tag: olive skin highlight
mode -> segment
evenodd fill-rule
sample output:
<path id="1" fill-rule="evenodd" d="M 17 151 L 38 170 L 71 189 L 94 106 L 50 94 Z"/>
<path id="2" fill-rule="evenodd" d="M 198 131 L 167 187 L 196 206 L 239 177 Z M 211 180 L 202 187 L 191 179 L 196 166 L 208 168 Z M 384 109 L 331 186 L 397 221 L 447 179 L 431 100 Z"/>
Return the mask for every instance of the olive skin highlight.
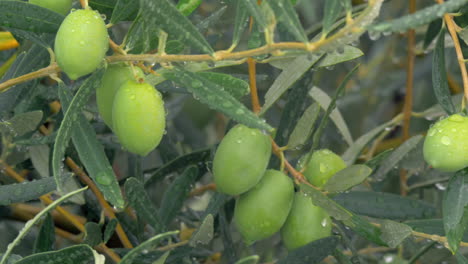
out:
<path id="1" fill-rule="evenodd" d="M 257 129 L 253 129 L 240 124 L 232 128 L 225 136 L 218 147 L 213 162 L 213 171 L 214 179 L 218 191 L 224 193 L 232 195 L 239 195 L 249 190 L 259 182 L 265 171 L 271 155 L 271 143 L 269 137 Z"/>
<path id="2" fill-rule="evenodd" d="M 455 114 L 437 122 L 429 129 L 424 141 L 423 154 L 426 162 L 434 168 L 446 172 L 452 172 L 460 170 L 468 166 L 468 118 L 459 114 Z"/>
<path id="3" fill-rule="evenodd" d="M 56 36 L 54 49 L 57 62 L 61 69 L 68 75 L 70 79 L 75 80 L 82 76 L 89 74 L 96 70 L 104 58 L 109 46 L 109 38 L 106 26 L 103 20 L 98 12 L 88 9 L 81 9 L 70 13 L 61 24 Z"/>
<path id="4" fill-rule="evenodd" d="M 123 84 L 118 90 L 115 96 L 112 111 L 112 121 L 114 131 L 123 147 L 131 152 L 141 156 L 145 156 L 157 147 L 161 140 L 165 130 L 165 116 L 164 103 L 161 95 L 154 87 L 147 83 L 141 83 L 131 80 Z"/>
<path id="5" fill-rule="evenodd" d="M 234 220 L 237 228 L 241 234 L 245 243 L 249 245 L 258 240 L 264 239 L 279 231 L 285 222 L 292 206 L 294 194 L 294 186 L 292 180 L 280 171 L 272 170 L 267 170 L 261 181 L 252 189 L 246 193 L 240 195 L 236 202 L 234 214 Z"/>

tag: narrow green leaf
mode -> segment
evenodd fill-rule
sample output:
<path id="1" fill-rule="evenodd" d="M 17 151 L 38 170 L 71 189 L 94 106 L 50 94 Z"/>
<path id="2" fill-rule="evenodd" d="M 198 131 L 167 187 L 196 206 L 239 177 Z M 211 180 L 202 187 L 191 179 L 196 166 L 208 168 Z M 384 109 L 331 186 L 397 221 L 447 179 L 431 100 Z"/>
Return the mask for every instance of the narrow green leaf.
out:
<path id="1" fill-rule="evenodd" d="M 448 84 L 445 61 L 445 30 L 442 30 L 439 35 L 434 52 L 433 58 L 432 73 L 432 82 L 435 96 L 437 100 L 443 109 L 450 115 L 455 113 L 455 107 L 451 100 L 451 96 Z"/>
<path id="2" fill-rule="evenodd" d="M 324 190 L 330 192 L 340 192 L 345 191 L 359 184 L 365 180 L 371 173 L 372 169 L 364 165 L 357 164 L 359 165 L 352 165 L 338 172 L 331 177 L 323 187 Z"/>
<path id="3" fill-rule="evenodd" d="M 80 244 L 68 247 L 60 250 L 54 251 L 45 252 L 37 254 L 31 255 L 22 259 L 15 263 L 20 264 L 26 264 L 49 263 L 94 263 L 95 257 L 93 249 L 87 245 Z"/>
<path id="4" fill-rule="evenodd" d="M 50 213 L 48 213 L 43 220 L 37 236 L 35 240 L 33 252 L 35 253 L 39 253 L 53 250 L 55 241 L 55 227 L 53 219 Z"/>
<path id="5" fill-rule="evenodd" d="M 257 0 L 238 0 L 242 2 L 248 12 L 254 19 L 256 24 L 258 24 L 260 31 L 266 30 L 268 26 L 267 19 L 262 11 L 260 7 L 257 3 Z"/>
<path id="6" fill-rule="evenodd" d="M 353 191 L 348 193 L 341 193 L 333 197 L 336 202 L 351 211 L 357 214 L 377 218 L 392 219 L 396 220 L 419 219 L 435 216 L 436 212 L 436 208 L 432 205 L 426 202 L 405 197 L 396 194 L 375 192 L 361 191 Z"/>
<path id="7" fill-rule="evenodd" d="M 139 218 L 145 221 L 153 227 L 157 233 L 158 233 L 164 230 L 164 226 L 158 214 L 158 209 L 154 205 L 146 191 L 143 185 L 137 178 L 131 177 L 125 183 L 125 193 L 130 205 L 135 211 Z"/>
<path id="8" fill-rule="evenodd" d="M 333 256 L 335 257 L 339 264 L 353 264 L 353 262 L 349 259 L 350 258 L 341 251 L 337 249 L 335 249 L 334 253 L 333 251 Z"/>
<path id="9" fill-rule="evenodd" d="M 458 264 L 468 264 L 468 259 L 463 255 L 459 252 L 458 251 L 455 255 L 455 256 L 457 260 Z"/>
<path id="10" fill-rule="evenodd" d="M 101 228 L 98 223 L 91 222 L 87 222 L 85 225 L 85 237 L 83 243 L 87 244 L 92 247 L 94 247 L 102 243 L 102 233 Z"/>
<path id="11" fill-rule="evenodd" d="M 248 14 L 247 9 L 243 3 L 243 0 L 237 0 L 236 9 L 236 13 L 233 32 L 233 38 L 231 48 L 235 48 L 237 46 L 246 27 L 248 22 Z"/>
<path id="12" fill-rule="evenodd" d="M 133 22 L 130 27 L 124 40 L 126 47 L 131 53 L 136 54 L 145 53 L 152 50 L 156 49 L 158 46 L 158 35 L 159 29 L 156 27 L 147 27 L 140 13 Z"/>
<path id="13" fill-rule="evenodd" d="M 341 48 L 336 50 L 335 52 L 331 52 L 327 54 L 324 58 L 317 63 L 317 65 L 314 65 L 314 68 L 332 67 L 332 66 L 345 62 L 353 60 L 360 57 L 364 55 L 364 53 L 358 48 L 348 45 L 346 45 Z"/>
<path id="14" fill-rule="evenodd" d="M 65 113 L 61 124 L 57 134 L 52 156 L 52 165 L 53 175 L 56 181 L 58 190 L 61 190 L 63 186 L 62 169 L 63 164 L 62 159 L 64 158 L 65 150 L 72 135 L 72 128 L 76 121 L 83 107 L 87 102 L 92 93 L 100 84 L 101 78 L 104 71 L 101 69 L 96 72 L 83 83 L 74 97 Z"/>
<path id="15" fill-rule="evenodd" d="M 450 249 L 455 253 L 458 249 L 458 245 L 463 235 L 466 224 L 462 222 L 466 222 L 466 212 L 465 207 L 468 203 L 468 194 L 466 191 L 468 188 L 468 169 L 463 169 L 465 170 L 458 171 L 450 180 L 448 184 L 447 189 L 444 193 L 442 209 L 443 216 L 444 228 L 449 244 Z"/>
<path id="16" fill-rule="evenodd" d="M 103 236 L 103 242 L 106 243 L 107 243 L 112 236 L 118 223 L 118 220 L 114 218 L 112 219 L 110 219 L 105 228 Z"/>
<path id="17" fill-rule="evenodd" d="M 251 255 L 253 256 L 249 256 L 241 259 L 236 262 L 235 264 L 257 264 L 259 262 L 260 258 L 258 255 Z"/>
<path id="18" fill-rule="evenodd" d="M 222 6 L 222 7 L 218 9 L 200 22 L 196 24 L 196 27 L 201 33 L 206 34 L 209 29 L 214 27 L 223 19 L 221 18 L 227 10 L 227 6 Z"/>
<path id="19" fill-rule="evenodd" d="M 427 24 L 432 21 L 443 16 L 446 13 L 454 12 L 468 2 L 468 0 L 451 0 L 445 2 L 442 4 L 435 4 L 431 6 L 421 9 L 416 12 L 412 14 L 401 17 L 390 21 L 372 25 L 368 29 L 369 31 L 380 32 L 404 32 L 409 29 L 418 27 Z"/>
<path id="20" fill-rule="evenodd" d="M 5 27 L 5 30 L 7 30 L 11 32 L 16 39 L 20 40 L 22 39 L 29 40 L 46 49 L 51 47 L 50 42 L 51 44 L 51 40 L 55 39 L 55 35 L 48 33 L 39 33 L 18 29 L 9 27 Z"/>
<path id="21" fill-rule="evenodd" d="M 393 126 L 395 122 L 394 120 L 391 120 L 375 128 L 358 138 L 345 152 L 342 156 L 343 160 L 345 161 L 347 165 L 349 165 L 353 164 L 364 147 L 372 140 L 376 137 L 383 131 L 387 128 Z"/>
<path id="22" fill-rule="evenodd" d="M 114 7 L 111 19 L 110 18 L 110 23 L 114 24 L 116 23 L 124 20 L 129 19 L 133 16 L 135 16 L 138 11 L 139 7 L 139 3 L 138 1 L 126 0 L 117 0 L 117 2 Z"/>
<path id="23" fill-rule="evenodd" d="M 204 37 L 198 32 L 196 28 L 184 15 L 180 13 L 174 5 L 167 0 L 140 0 L 140 14 L 145 27 L 156 27 L 160 28 L 166 32 L 171 36 L 172 35 L 180 37 L 182 41 L 190 44 L 194 47 L 205 53 L 211 54 L 215 53 Z"/>
<path id="24" fill-rule="evenodd" d="M 344 139 L 349 145 L 353 145 L 353 140 L 351 134 L 347 125 L 338 109 L 334 108 L 329 114 L 329 116 L 332 120 L 338 129 L 341 134 L 342 134 Z M 310 96 L 324 109 L 328 109 L 331 104 L 333 107 L 333 100 L 323 91 L 317 87 L 313 87 L 309 93 Z"/>
<path id="25" fill-rule="evenodd" d="M 275 13 L 278 20 L 285 25 L 285 28 L 300 41 L 308 43 L 308 39 L 304 29 L 301 24 L 298 16 L 290 0 L 279 0 L 275 1 L 267 1 Z M 329 1 L 325 2 L 328 3 Z M 332 0 L 335 1 L 337 0 Z"/>
<path id="26" fill-rule="evenodd" d="M 437 235 L 440 236 L 445 236 L 444 226 L 443 221 L 442 219 L 426 219 L 422 220 L 418 220 L 406 221 L 405 224 L 409 225 L 414 231 Z M 468 232 L 464 232 L 466 233 L 463 236 L 462 241 L 467 242 L 468 242 Z"/>
<path id="27" fill-rule="evenodd" d="M 204 150 L 195 151 L 185 155 L 179 157 L 169 162 L 162 167 L 151 173 L 149 177 L 145 182 L 145 187 L 147 187 L 153 183 L 157 182 L 165 176 L 175 172 L 180 172 L 188 166 L 206 163 L 210 158 L 211 153 L 211 149 L 202 149 Z"/>
<path id="28" fill-rule="evenodd" d="M 42 111 L 31 111 L 33 112 L 22 113 L 14 116 L 14 117 L 7 121 L 0 122 L 0 129 L 7 128 L 6 132 L 12 133 L 14 137 L 20 136 L 33 131 L 37 129 L 37 127 L 42 119 L 43 114 Z"/>
<path id="29" fill-rule="evenodd" d="M 73 143 L 77 151 L 81 161 L 84 165 L 89 175 L 94 181 L 99 189 L 107 200 L 115 206 L 119 208 L 124 208 L 124 201 L 115 174 L 105 153 L 102 145 L 98 140 L 94 129 L 81 112 L 81 110 L 77 110 L 78 112 L 73 116 L 71 118 L 72 125 L 71 130 Z M 59 95 L 64 111 L 68 111 L 72 104 L 71 95 L 67 88 L 61 85 L 59 87 Z M 65 120 L 64 118 L 62 125 Z"/>
<path id="30" fill-rule="evenodd" d="M 190 166 L 180 175 L 178 176 L 166 190 L 162 199 L 160 209 L 160 215 L 162 223 L 166 225 L 170 223 L 176 216 L 179 211 L 182 207 L 191 189 L 191 187 L 199 176 L 199 169 L 195 166 Z"/>
<path id="31" fill-rule="evenodd" d="M 441 31 L 443 23 L 442 18 L 434 20 L 430 23 L 426 31 L 426 33 L 424 39 L 423 49 L 426 50 L 433 41 Z"/>
<path id="32" fill-rule="evenodd" d="M 209 214 L 208 214 L 195 232 L 190 239 L 189 244 L 190 246 L 195 247 L 199 246 L 200 245 L 206 245 L 213 239 L 214 235 L 214 220 L 213 215 Z"/>
<path id="33" fill-rule="evenodd" d="M 34 167 L 38 173 L 41 177 L 42 178 L 47 178 L 51 176 L 49 167 L 50 163 L 50 147 L 47 145 L 38 145 L 34 146 L 30 146 L 29 149 L 29 156 Z"/>
<path id="34" fill-rule="evenodd" d="M 43 195 L 55 190 L 56 188 L 56 184 L 54 178 L 50 177 L 48 178 L 15 184 L 3 185 L 0 186 L 0 205 L 8 205 L 12 203 L 19 203 L 28 201 L 36 199 Z"/>
<path id="35" fill-rule="evenodd" d="M 223 87 L 206 79 L 195 73 L 179 69 L 173 69 L 175 70 L 163 74 L 164 77 L 186 87 L 192 94 L 202 102 L 214 109 L 222 112 L 237 121 L 253 128 L 258 128 L 263 130 L 272 131 L 273 128 L 257 116 L 241 103 L 225 91 Z"/>
<path id="36" fill-rule="evenodd" d="M 64 18 L 64 16 L 43 7 L 25 2 L 19 1 L 0 1 L 0 26 L 15 28 L 35 32 L 55 33 L 59 27 Z"/>
<path id="37" fill-rule="evenodd" d="M 299 248 L 292 251 L 285 257 L 279 260 L 276 264 L 293 264 L 316 263 L 320 263 L 324 258 L 333 253 L 339 242 L 339 238 L 335 236 L 330 236 L 312 242 L 304 246 Z"/>
<path id="38" fill-rule="evenodd" d="M 166 252 L 154 262 L 151 264 L 165 264 L 165 263 L 167 259 L 171 253 L 171 251 L 168 251 Z"/>
<path id="39" fill-rule="evenodd" d="M 317 119 L 320 112 L 320 107 L 317 103 L 313 103 L 307 108 L 297 123 L 289 138 L 289 140 L 287 144 L 288 148 L 293 149 L 301 148 L 306 142 L 310 137 L 312 133 L 314 125 Z"/>
<path id="40" fill-rule="evenodd" d="M 422 135 L 417 135 L 407 140 L 391 153 L 382 163 L 378 170 L 373 174 L 373 178 L 377 180 L 382 180 L 386 177 L 387 173 L 391 171 L 401 160 L 405 158 L 406 155 L 418 145 L 423 137 Z"/>
<path id="41" fill-rule="evenodd" d="M 333 25 L 336 21 L 341 13 L 343 0 L 327 0 L 326 2 L 325 0 L 324 11 L 324 16 L 322 22 L 323 26 L 322 29 L 322 33 L 323 35 L 327 35 L 331 30 Z"/>
<path id="42" fill-rule="evenodd" d="M 184 16 L 188 16 L 189 15 L 202 3 L 202 0 L 179 0 L 176 7 Z"/>
<path id="43" fill-rule="evenodd" d="M 133 249 L 124 256 L 120 262 L 120 264 L 130 264 L 137 263 L 133 261 L 141 254 L 143 254 L 149 250 L 157 246 L 161 241 L 161 240 L 173 235 L 175 235 L 179 233 L 179 231 L 172 231 L 160 234 L 159 234 L 149 239 L 142 243 L 138 246 Z"/>
<path id="44" fill-rule="evenodd" d="M 288 65 L 282 72 L 275 80 L 268 90 L 265 96 L 265 102 L 261 110 L 260 114 L 262 115 L 284 94 L 295 82 L 315 64 L 320 60 L 322 56 L 312 56 L 305 55 L 303 56 L 299 56 L 289 63 Z"/>
<path id="45" fill-rule="evenodd" d="M 234 77 L 228 74 L 212 72 L 199 72 L 195 73 L 206 79 L 223 87 L 225 91 L 231 94 L 234 98 L 239 99 L 246 95 L 250 92 L 249 84 L 245 81 Z"/>
<path id="46" fill-rule="evenodd" d="M 411 227 L 408 226 L 408 225 L 389 220 L 384 220 L 381 224 L 382 235 L 381 236 L 382 240 L 390 247 L 395 248 L 403 242 L 407 237 L 411 235 L 412 231 Z"/>
<path id="47" fill-rule="evenodd" d="M 0 259 L 0 264 L 5 264 L 7 260 L 12 252 L 15 246 L 19 244 L 20 242 L 35 225 L 43 216 L 52 210 L 58 205 L 62 202 L 73 196 L 86 190 L 89 187 L 85 187 L 67 194 L 56 200 L 38 213 L 35 217 L 28 221 L 23 228 L 19 233 L 15 239 L 7 246 L 7 250 L 2 256 L 1 261 Z M 21 260 L 24 261 L 35 256 L 41 256 L 46 253 L 40 253 L 42 254 L 37 254 Z M 25 263 L 38 263 L 36 262 L 22 262 Z M 19 263 L 21 262 L 16 262 Z"/>

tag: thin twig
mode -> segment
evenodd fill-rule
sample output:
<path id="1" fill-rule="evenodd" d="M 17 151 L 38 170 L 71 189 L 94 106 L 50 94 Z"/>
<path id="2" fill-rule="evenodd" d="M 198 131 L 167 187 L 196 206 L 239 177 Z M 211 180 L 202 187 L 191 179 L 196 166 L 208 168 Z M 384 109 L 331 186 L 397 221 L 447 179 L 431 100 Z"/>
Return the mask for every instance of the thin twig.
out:
<path id="1" fill-rule="evenodd" d="M 106 216 L 111 219 L 116 219 L 115 213 L 110 205 L 109 205 L 100 191 L 94 183 L 86 174 L 71 158 L 67 157 L 65 162 L 73 171 L 85 184 L 89 186 L 92 192 L 94 193 L 102 207 Z M 133 246 L 129 240 L 120 223 L 118 223 L 116 227 L 116 232 L 125 248 L 133 248 Z"/>
<path id="2" fill-rule="evenodd" d="M 257 114 L 260 112 L 261 108 L 258 95 L 256 83 L 256 63 L 254 59 L 249 57 L 247 60 L 249 76 L 250 91 L 251 95 L 252 108 L 253 112 Z"/>

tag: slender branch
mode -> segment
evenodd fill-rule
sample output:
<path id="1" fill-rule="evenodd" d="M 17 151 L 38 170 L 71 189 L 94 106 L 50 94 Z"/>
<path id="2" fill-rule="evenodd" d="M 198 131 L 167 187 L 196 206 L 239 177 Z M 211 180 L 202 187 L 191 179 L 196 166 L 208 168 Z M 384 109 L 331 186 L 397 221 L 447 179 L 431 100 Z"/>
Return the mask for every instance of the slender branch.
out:
<path id="1" fill-rule="evenodd" d="M 0 92 L 5 92 L 8 88 L 21 83 L 35 79 L 51 75 L 52 74 L 57 73 L 61 71 L 57 64 L 55 63 L 47 67 L 34 72 L 29 73 L 6 81 L 2 83 L 0 83 Z"/>
<path id="2" fill-rule="evenodd" d="M 460 69 L 462 76 L 464 92 L 465 100 L 468 100 L 468 75 L 463 54 L 460 43 L 458 38 L 456 28 L 457 30 L 457 26 L 453 20 L 453 17 L 449 14 L 445 14 L 444 16 L 444 20 L 446 24 L 453 41 L 458 61 Z M 438 0 L 436 1 L 440 4 L 444 3 L 444 0 Z"/>
<path id="3" fill-rule="evenodd" d="M 116 219 L 115 213 L 110 205 L 109 205 L 100 191 L 94 183 L 86 174 L 71 158 L 67 157 L 65 162 L 73 171 L 80 179 L 83 182 L 90 187 L 91 191 L 94 193 L 102 207 L 106 216 L 111 219 Z M 116 232 L 125 248 L 133 248 L 133 246 L 129 240 L 120 223 L 118 223 L 116 227 Z"/>
<path id="4" fill-rule="evenodd" d="M 199 196 L 207 191 L 212 190 L 216 190 L 216 184 L 212 183 L 209 184 L 205 185 L 204 185 L 191 191 L 189 194 L 189 197 Z"/>
<path id="5" fill-rule="evenodd" d="M 247 60 L 249 76 L 250 89 L 251 95 L 251 100 L 252 104 L 253 112 L 257 114 L 260 112 L 261 108 L 259 101 L 256 83 L 256 63 L 254 59 L 249 57 Z"/>

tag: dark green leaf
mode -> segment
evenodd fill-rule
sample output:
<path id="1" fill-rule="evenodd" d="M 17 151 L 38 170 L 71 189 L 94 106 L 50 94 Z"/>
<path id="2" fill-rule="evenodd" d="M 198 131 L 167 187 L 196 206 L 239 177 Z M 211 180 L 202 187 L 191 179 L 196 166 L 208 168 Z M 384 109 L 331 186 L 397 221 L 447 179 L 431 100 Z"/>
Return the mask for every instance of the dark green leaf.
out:
<path id="1" fill-rule="evenodd" d="M 190 239 L 189 244 L 190 246 L 195 247 L 199 246 L 200 245 L 206 245 L 213 239 L 214 235 L 214 220 L 213 215 L 209 214 L 208 214 L 195 232 Z"/>
<path id="2" fill-rule="evenodd" d="M 323 187 L 324 190 L 330 192 L 340 192 L 345 191 L 362 182 L 372 173 L 372 169 L 364 165 L 358 165 L 352 165 L 338 172 L 331 177 L 326 183 Z"/>
<path id="3" fill-rule="evenodd" d="M 324 258 L 333 253 L 339 242 L 339 238 L 335 236 L 332 236 L 324 238 L 312 242 L 304 246 L 292 251 L 284 258 L 278 261 L 277 264 L 293 264 L 316 263 L 320 263 Z"/>
<path id="4" fill-rule="evenodd" d="M 378 170 L 372 175 L 377 180 L 382 180 L 386 177 L 387 173 L 391 171 L 402 159 L 404 159 L 407 154 L 417 146 L 423 137 L 424 136 L 418 135 L 407 140 L 390 154 L 382 163 Z"/>
<path id="5" fill-rule="evenodd" d="M 210 81 L 219 85 L 223 87 L 225 91 L 229 92 L 234 98 L 239 99 L 246 95 L 250 92 L 249 84 L 243 80 L 239 79 L 227 74 L 222 73 L 208 72 L 198 72 L 197 74 Z"/>
<path id="6" fill-rule="evenodd" d="M 112 219 L 110 219 L 105 228 L 103 236 L 103 242 L 106 243 L 107 243 L 112 236 L 118 223 L 118 220 L 114 218 Z"/>
<path id="7" fill-rule="evenodd" d="M 241 36 L 245 29 L 247 25 L 248 21 L 248 13 L 246 8 L 244 4 L 243 5 L 243 0 L 237 0 L 236 9 L 236 13 L 233 32 L 233 38 L 231 48 L 235 48 L 239 42 L 241 38 Z"/>
<path id="8" fill-rule="evenodd" d="M 444 193 L 443 203 L 442 208 L 445 233 L 446 233 L 450 249 L 455 253 L 458 249 L 458 245 L 462 237 L 466 227 L 467 215 L 467 211 L 465 208 L 468 202 L 468 169 L 463 169 L 465 170 L 458 171 L 450 180 L 448 184 L 447 189 Z"/>
<path id="9" fill-rule="evenodd" d="M 442 18 L 438 19 L 437 19 L 431 22 L 428 27 L 425 35 L 423 47 L 425 49 L 427 49 L 429 46 L 441 31 L 442 25 L 443 25 L 442 20 Z"/>
<path id="10" fill-rule="evenodd" d="M 197 24 L 196 23 L 196 27 L 201 33 L 206 34 L 209 29 L 214 27 L 215 25 L 219 23 L 222 18 L 221 18 L 226 11 L 227 10 L 227 6 L 222 6 L 222 7 L 218 9 L 207 17 Z"/>
<path id="11" fill-rule="evenodd" d="M 24 30 L 12 28 L 5 28 L 9 31 L 14 35 L 16 39 L 23 39 L 32 41 L 32 42 L 37 44 L 44 48 L 50 48 L 50 44 L 49 44 L 51 39 L 55 39 L 53 34 L 44 33 L 40 34 L 37 33 Z"/>
<path id="12" fill-rule="evenodd" d="M 324 9 L 324 13 L 322 33 L 323 35 L 327 35 L 331 30 L 334 23 L 335 23 L 339 16 L 341 12 L 342 8 L 342 0 L 329 0 L 325 1 Z"/>
<path id="13" fill-rule="evenodd" d="M 39 253 L 53 250 L 55 241 L 55 227 L 53 219 L 50 213 L 48 213 L 44 219 L 41 226 L 39 230 L 39 233 L 36 238 L 33 251 L 35 253 Z"/>
<path id="14" fill-rule="evenodd" d="M 9 133 L 16 137 L 21 136 L 27 133 L 34 131 L 37 127 L 42 119 L 43 114 L 42 111 L 34 111 L 32 112 L 22 113 L 14 116 L 14 117 L 7 121 L 0 122 L 0 130 L 4 133 Z"/>
<path id="15" fill-rule="evenodd" d="M 202 0 L 179 0 L 176 7 L 184 16 L 188 16 L 189 15 L 202 3 Z"/>
<path id="16" fill-rule="evenodd" d="M 190 166 L 180 175 L 176 178 L 165 192 L 161 203 L 160 210 L 160 214 L 162 223 L 166 225 L 170 223 L 176 216 L 179 211 L 182 207 L 192 187 L 191 187 L 199 176 L 199 169 L 195 166 Z"/>
<path id="17" fill-rule="evenodd" d="M 131 177 L 126 181 L 125 186 L 125 192 L 130 205 L 135 211 L 139 218 L 145 221 L 153 227 L 157 233 L 158 233 L 164 230 L 164 227 L 159 216 L 157 208 L 153 204 L 145 190 L 143 185 L 137 178 Z"/>
<path id="18" fill-rule="evenodd" d="M 0 205 L 8 205 L 12 203 L 19 203 L 28 201 L 36 199 L 43 195 L 55 190 L 56 188 L 56 184 L 53 177 L 28 182 L 27 181 L 22 183 L 5 185 L 0 186 Z"/>
<path id="19" fill-rule="evenodd" d="M 432 82 L 435 96 L 437 100 L 444 110 L 449 114 L 453 114 L 456 112 L 455 107 L 452 102 L 450 92 L 448 85 L 445 61 L 445 30 L 442 30 L 439 35 L 434 52 L 433 58 L 432 73 Z"/>
<path id="20" fill-rule="evenodd" d="M 169 36 L 173 35 L 181 38 L 182 41 L 190 44 L 194 47 L 205 53 L 211 54 L 215 53 L 204 37 L 198 32 L 196 28 L 184 15 L 180 13 L 174 5 L 167 0 L 140 0 L 140 13 L 142 20 L 146 28 L 152 28 L 156 27 L 160 28 L 170 35 Z"/>
<path id="21" fill-rule="evenodd" d="M 26 264 L 49 263 L 64 263 L 65 259 L 69 263 L 89 263 L 95 260 L 92 248 L 87 245 L 82 244 L 68 247 L 57 251 L 52 251 L 31 255 L 20 260 L 15 264 Z"/>
<path id="22" fill-rule="evenodd" d="M 141 15 L 138 15 L 130 27 L 125 38 L 124 42 L 131 53 L 136 54 L 145 53 L 155 49 L 158 47 L 158 33 L 159 31 L 157 27 L 147 27 L 143 21 Z"/>
<path id="23" fill-rule="evenodd" d="M 126 0 L 117 0 L 117 2 L 113 10 L 112 16 L 110 20 L 110 23 L 114 24 L 120 21 L 130 19 L 135 16 L 138 11 L 139 7 L 139 5 L 138 1 Z"/>
<path id="24" fill-rule="evenodd" d="M 64 16 L 43 7 L 25 2 L 17 1 L 0 1 L 0 26 L 15 28 L 35 32 L 55 33 L 59 27 L 64 18 Z"/>
<path id="25" fill-rule="evenodd" d="M 268 26 L 267 19 L 262 11 L 260 7 L 257 3 L 257 0 L 238 0 L 241 1 L 250 15 L 254 18 L 256 24 L 257 23 L 258 24 L 261 31 L 265 30 Z"/>
<path id="26" fill-rule="evenodd" d="M 211 149 L 202 149 L 204 150 L 195 151 L 191 153 L 181 156 L 169 162 L 162 167 L 153 172 L 149 178 L 145 182 L 145 188 L 152 184 L 160 180 L 165 176 L 174 172 L 180 171 L 188 166 L 195 165 L 206 162 L 210 157 L 211 153 Z"/>
<path id="27" fill-rule="evenodd" d="M 412 231 L 411 227 L 408 226 L 408 225 L 389 220 L 384 220 L 381 224 L 382 235 L 381 236 L 382 240 L 390 247 L 394 248 L 401 244 L 407 237 L 411 235 Z"/>
<path id="28" fill-rule="evenodd" d="M 335 196 L 333 198 L 337 203 L 357 214 L 378 218 L 384 218 L 397 220 L 402 219 L 416 219 L 427 218 L 436 215 L 436 210 L 434 206 L 426 202 L 396 195 L 397 194 L 362 191 L 354 191 L 347 193 L 342 193 Z"/>
<path id="29" fill-rule="evenodd" d="M 124 206 L 124 201 L 114 172 L 106 156 L 102 145 L 97 139 L 96 134 L 91 124 L 87 121 L 79 108 L 83 106 L 77 106 L 76 113 L 72 113 L 69 120 L 66 120 L 67 115 L 72 107 L 73 102 L 78 97 L 79 91 L 72 102 L 70 93 L 64 85 L 60 85 L 59 90 L 59 95 L 64 111 L 66 111 L 65 117 L 60 128 L 61 129 L 65 122 L 71 122 L 70 127 L 72 140 L 80 158 L 80 160 L 84 165 L 89 175 L 94 181 L 99 189 L 103 194 L 105 198 L 115 206 L 122 209 Z M 96 84 L 91 83 L 89 87 L 94 88 Z M 58 135 L 54 148 L 54 152 L 58 142 Z M 93 75 L 90 79 L 95 77 Z"/>
<path id="30" fill-rule="evenodd" d="M 98 223 L 91 222 L 87 222 L 85 225 L 85 231 L 86 229 L 85 237 L 83 243 L 87 244 L 92 247 L 94 247 L 98 245 L 103 242 L 102 239 L 102 233 L 101 228 Z"/>
<path id="31" fill-rule="evenodd" d="M 320 106 L 316 103 L 312 104 L 306 109 L 294 128 L 289 138 L 287 145 L 289 149 L 301 148 L 307 141 L 310 137 L 312 133 L 314 125 L 317 119 L 320 112 Z"/>
<path id="32" fill-rule="evenodd" d="M 89 6 L 93 8 L 94 10 L 98 10 L 101 14 L 105 14 L 107 17 L 111 17 L 112 15 L 113 9 L 117 2 L 117 0 L 88 0 Z"/>
<path id="33" fill-rule="evenodd" d="M 329 53 L 321 60 L 316 64 L 318 65 L 314 65 L 314 68 L 322 68 L 331 67 L 338 64 L 356 59 L 364 55 L 364 53 L 358 48 L 349 45 L 345 45 L 334 52 Z M 341 51 L 339 50 L 342 49 Z"/>
<path id="34" fill-rule="evenodd" d="M 463 255 L 459 252 L 458 251 L 455 255 L 455 256 L 457 260 L 458 264 L 468 264 L 468 259 Z"/>
<path id="35" fill-rule="evenodd" d="M 265 122 L 227 92 L 225 91 L 223 87 L 206 79 L 195 73 L 179 69 L 175 69 L 172 71 L 163 73 L 164 77 L 186 87 L 195 97 L 212 108 L 220 111 L 237 121 L 253 128 L 258 128 L 263 130 L 272 131 L 272 127 Z"/>
<path id="36" fill-rule="evenodd" d="M 296 39 L 303 42 L 308 43 L 308 39 L 306 34 L 301 24 L 298 16 L 290 0 L 279 0 L 275 1 L 267 1 L 275 13 L 278 20 L 285 25 L 286 30 L 288 30 L 291 34 L 295 36 Z M 327 3 L 330 1 L 326 1 L 326 5 Z M 337 0 L 332 0 L 335 1 Z"/>
<path id="37" fill-rule="evenodd" d="M 468 2 L 468 0 L 450 0 L 452 1 L 447 1 L 442 4 L 435 4 L 431 6 L 421 9 L 416 12 L 412 14 L 401 17 L 390 21 L 372 25 L 369 28 L 370 31 L 381 32 L 403 32 L 409 30 L 407 29 L 415 28 L 428 23 L 436 19 L 442 17 L 446 13 L 454 12 L 459 8 Z"/>

